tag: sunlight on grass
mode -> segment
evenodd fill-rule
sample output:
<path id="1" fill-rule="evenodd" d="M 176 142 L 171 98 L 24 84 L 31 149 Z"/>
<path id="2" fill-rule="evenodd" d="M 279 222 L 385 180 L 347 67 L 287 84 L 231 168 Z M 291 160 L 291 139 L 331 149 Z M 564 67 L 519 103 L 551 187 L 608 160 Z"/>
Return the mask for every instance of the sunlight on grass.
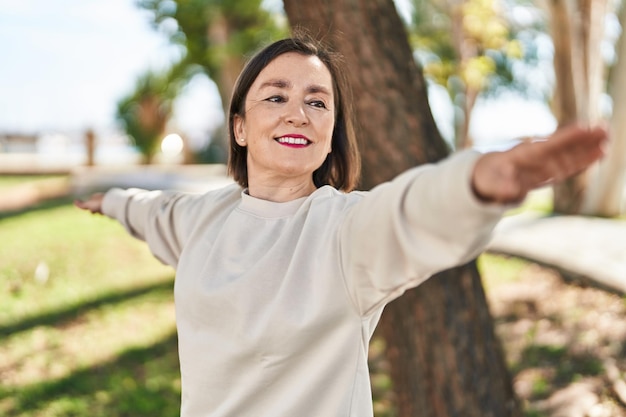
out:
<path id="1" fill-rule="evenodd" d="M 51 208 L 40 208 L 0 219 L 0 382 L 0 415 L 8 417 L 119 416 L 177 416 L 180 404 L 180 388 L 173 300 L 173 270 L 154 259 L 145 244 L 129 236 L 118 223 L 101 216 L 94 216 L 66 204 Z"/>
<path id="2" fill-rule="evenodd" d="M 127 289 L 142 285 L 171 279 L 174 273 L 172 269 L 161 264 L 152 257 L 145 244 L 128 236 L 121 226 L 109 219 L 88 214 L 71 206 L 63 206 L 58 208 L 41 211 L 35 211 L 0 221 L 0 285 L 4 286 L 0 311 L 0 324 L 5 324 L 13 320 L 19 320 L 36 313 L 75 303 L 112 289 Z M 39 265 L 44 265 L 47 271 L 44 276 L 37 276 L 36 272 Z"/>
<path id="3" fill-rule="evenodd" d="M 486 290 L 496 287 L 501 284 L 517 280 L 520 275 L 532 263 L 519 258 L 488 253 L 484 253 L 477 259 L 477 266 L 480 272 Z"/>
<path id="4" fill-rule="evenodd" d="M 553 191 L 552 187 L 545 187 L 543 188 L 537 189 L 530 192 L 522 204 L 517 208 L 510 210 L 506 215 L 512 215 L 519 214 L 523 212 L 538 212 L 546 215 L 553 212 Z"/>

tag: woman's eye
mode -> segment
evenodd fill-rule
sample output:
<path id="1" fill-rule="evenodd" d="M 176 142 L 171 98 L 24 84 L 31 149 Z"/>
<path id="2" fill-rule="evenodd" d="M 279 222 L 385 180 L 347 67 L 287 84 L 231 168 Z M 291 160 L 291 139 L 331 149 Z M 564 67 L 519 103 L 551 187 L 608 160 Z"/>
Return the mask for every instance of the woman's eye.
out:
<path id="1" fill-rule="evenodd" d="M 274 103 L 281 103 L 285 101 L 285 99 L 281 96 L 272 96 L 270 97 L 265 100 Z"/>
<path id="2" fill-rule="evenodd" d="M 326 104 L 323 101 L 319 100 L 315 100 L 308 103 L 314 107 L 321 108 L 326 108 Z"/>

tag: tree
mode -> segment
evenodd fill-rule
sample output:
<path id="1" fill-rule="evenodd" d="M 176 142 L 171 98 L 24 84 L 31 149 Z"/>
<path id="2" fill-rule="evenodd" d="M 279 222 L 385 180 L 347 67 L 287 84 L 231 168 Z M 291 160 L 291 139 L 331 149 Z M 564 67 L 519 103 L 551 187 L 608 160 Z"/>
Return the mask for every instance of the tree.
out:
<path id="1" fill-rule="evenodd" d="M 455 107 L 455 147 L 459 149 L 471 146 L 472 142 L 469 131 L 471 120 L 471 114 L 479 95 L 486 93 L 497 93 L 502 86 L 513 87 L 519 83 L 518 89 L 523 90 L 525 86 L 522 80 L 516 79 L 512 66 L 523 58 L 530 61 L 533 57 L 532 53 L 524 53 L 523 43 L 516 38 L 516 32 L 512 31 L 500 3 L 494 0 L 412 0 L 414 11 L 409 27 L 411 43 L 416 49 L 428 79 L 446 88 Z"/>
<path id="2" fill-rule="evenodd" d="M 185 61 L 190 65 L 198 65 L 207 76 L 215 82 L 226 114 L 235 81 L 242 68 L 248 55 L 270 40 L 285 33 L 280 21 L 275 15 L 261 7 L 262 0 L 137 0 L 138 6 L 150 12 L 154 26 L 168 34 L 172 42 L 184 46 L 186 53 Z M 227 149 L 226 135 L 218 138 L 221 148 Z"/>
<path id="3" fill-rule="evenodd" d="M 168 122 L 172 115 L 173 103 L 188 76 L 189 68 L 185 62 L 182 61 L 172 67 L 168 72 L 162 73 L 148 71 L 137 79 L 134 91 L 118 101 L 117 106 L 116 117 L 142 155 L 144 163 L 150 164 L 158 150 L 159 144 Z"/>
<path id="4" fill-rule="evenodd" d="M 603 35 L 604 21 L 607 9 L 607 0 L 548 0 L 552 37 L 554 45 L 554 65 L 556 82 L 553 105 L 553 111 L 560 127 L 575 121 L 595 125 L 599 120 L 599 101 L 603 88 L 603 82 L 605 70 L 601 53 L 601 43 Z M 554 186 L 554 211 L 563 214 L 576 214 L 581 213 L 589 180 L 589 170 Z"/>
<path id="5" fill-rule="evenodd" d="M 409 291 L 386 308 L 379 329 L 385 336 L 400 416 L 432 416 L 497 417 L 521 415 L 499 342 L 496 336 L 475 261 L 464 266 L 442 272 L 414 290 Z M 285 10 L 293 27 L 309 28 L 311 33 L 329 42 L 345 56 L 353 88 L 363 160 L 363 175 L 362 188 L 369 188 L 415 165 L 439 160 L 447 155 L 449 151 L 437 129 L 428 105 L 425 81 L 420 69 L 414 60 L 405 29 L 392 0 L 345 0 L 340 2 L 284 0 Z"/>
<path id="6" fill-rule="evenodd" d="M 138 81 L 134 92 L 119 101 L 117 109 L 117 118 L 122 124 L 125 130 L 143 157 L 143 163 L 150 164 L 158 150 L 159 140 L 164 132 L 167 123 L 172 113 L 172 106 L 171 99 L 166 99 L 162 94 L 159 77 L 152 73 L 146 73 Z"/>
<path id="7" fill-rule="evenodd" d="M 619 20 L 622 31 L 616 46 L 616 52 L 617 60 L 611 69 L 608 90 L 612 99 L 612 114 L 610 124 L 611 140 L 606 159 L 600 163 L 596 174 L 592 177 L 583 206 L 583 212 L 608 217 L 615 217 L 623 213 L 622 201 L 626 179 L 624 171 L 626 166 L 626 120 L 624 116 L 626 112 L 626 4 L 623 0 L 619 14 Z"/>

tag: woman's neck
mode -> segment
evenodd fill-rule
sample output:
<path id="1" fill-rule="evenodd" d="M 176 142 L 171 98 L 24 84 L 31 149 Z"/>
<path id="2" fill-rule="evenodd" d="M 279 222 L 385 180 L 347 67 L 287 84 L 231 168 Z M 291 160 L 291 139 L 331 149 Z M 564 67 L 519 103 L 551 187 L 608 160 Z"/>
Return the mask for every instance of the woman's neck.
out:
<path id="1" fill-rule="evenodd" d="M 287 202 L 311 195 L 317 189 L 311 179 L 303 181 L 287 181 L 281 182 L 254 180 L 250 178 L 248 186 L 248 194 L 253 197 L 269 201 L 278 202 Z"/>

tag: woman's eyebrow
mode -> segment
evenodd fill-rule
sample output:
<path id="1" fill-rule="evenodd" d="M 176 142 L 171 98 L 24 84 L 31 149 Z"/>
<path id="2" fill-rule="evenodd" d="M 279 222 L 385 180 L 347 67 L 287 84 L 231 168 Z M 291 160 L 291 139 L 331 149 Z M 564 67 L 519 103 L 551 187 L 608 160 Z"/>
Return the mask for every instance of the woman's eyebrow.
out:
<path id="1" fill-rule="evenodd" d="M 289 81 L 282 79 L 272 79 L 262 83 L 259 89 L 263 89 L 268 87 L 287 88 L 291 87 L 291 83 Z"/>
<path id="2" fill-rule="evenodd" d="M 309 93 L 321 93 L 326 95 L 330 95 L 330 93 L 329 89 L 324 86 L 316 84 L 315 84 L 308 86 L 306 90 Z"/>
<path id="3" fill-rule="evenodd" d="M 258 90 L 271 87 L 278 88 L 287 89 L 292 87 L 292 83 L 287 80 L 281 79 L 272 79 L 266 81 L 262 83 Z M 326 87 L 322 85 L 317 84 L 313 84 L 306 87 L 307 93 L 320 93 L 330 95 L 330 90 Z"/>

